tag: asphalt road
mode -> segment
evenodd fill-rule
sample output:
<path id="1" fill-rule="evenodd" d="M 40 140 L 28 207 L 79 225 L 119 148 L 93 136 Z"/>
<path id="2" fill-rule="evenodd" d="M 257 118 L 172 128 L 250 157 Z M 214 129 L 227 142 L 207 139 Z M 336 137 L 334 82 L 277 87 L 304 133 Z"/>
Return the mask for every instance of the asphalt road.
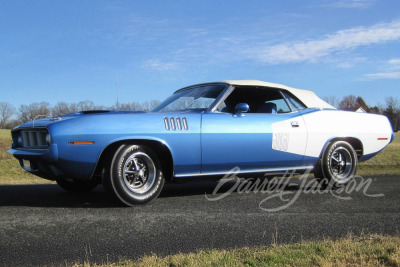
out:
<path id="1" fill-rule="evenodd" d="M 56 185 L 18 185 L 10 186 L 0 185 L 0 266 L 37 265 L 56 265 L 89 261 L 93 263 L 112 262 L 122 259 L 133 259 L 153 253 L 164 255 L 180 252 L 189 252 L 204 248 L 228 248 L 286 243 L 326 237 L 337 238 L 348 234 L 373 233 L 393 235 L 400 235 L 400 176 L 370 178 L 371 185 L 361 184 L 361 180 L 334 194 L 327 192 L 319 192 L 310 184 L 313 180 L 292 179 L 283 183 L 279 191 L 276 183 L 271 182 L 263 188 L 270 191 L 245 190 L 245 186 L 231 190 L 237 184 L 233 181 L 227 182 L 218 190 L 219 194 L 212 194 L 219 182 L 211 181 L 177 183 L 166 185 L 160 197 L 148 205 L 127 208 L 119 206 L 108 199 L 101 186 L 91 193 L 83 194 L 66 193 Z"/>

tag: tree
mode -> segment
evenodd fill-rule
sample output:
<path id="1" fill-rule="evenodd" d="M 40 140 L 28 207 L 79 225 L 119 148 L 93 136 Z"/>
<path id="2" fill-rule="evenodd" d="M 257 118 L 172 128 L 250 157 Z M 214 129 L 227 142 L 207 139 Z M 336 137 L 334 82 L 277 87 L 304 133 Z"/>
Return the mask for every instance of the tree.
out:
<path id="1" fill-rule="evenodd" d="M 385 98 L 386 106 L 386 108 L 383 113 L 385 115 L 388 117 L 391 123 L 392 127 L 394 131 L 398 131 L 400 127 L 400 103 L 398 98 L 393 96 Z"/>
<path id="2" fill-rule="evenodd" d="M 382 109 L 378 106 L 373 106 L 375 107 L 371 107 L 369 110 L 370 113 L 378 114 L 382 114 Z"/>
<path id="3" fill-rule="evenodd" d="M 19 119 L 22 123 L 36 119 L 50 116 L 51 112 L 51 108 L 49 103 L 47 102 L 43 102 L 37 103 L 39 102 L 35 102 L 29 105 L 20 105 L 19 110 Z"/>
<path id="4" fill-rule="evenodd" d="M 69 105 L 68 103 L 64 102 L 58 102 L 52 109 L 52 115 L 54 116 L 58 116 L 67 114 L 77 112 L 76 105 L 74 104 Z"/>
<path id="5" fill-rule="evenodd" d="M 14 107 L 10 103 L 6 102 L 0 102 L 0 128 L 6 128 L 10 118 L 14 115 L 16 111 Z"/>
<path id="6" fill-rule="evenodd" d="M 146 101 L 142 103 L 142 110 L 146 112 L 150 111 L 150 103 L 147 101 Z"/>
<path id="7" fill-rule="evenodd" d="M 334 96 L 327 96 L 322 98 L 323 100 L 334 107 L 338 107 L 338 101 L 337 97 L 333 95 Z"/>
<path id="8" fill-rule="evenodd" d="M 76 109 L 79 111 L 85 111 L 92 110 L 96 110 L 96 106 L 95 106 L 93 101 L 87 100 L 83 101 L 81 101 L 76 104 Z"/>
<path id="9" fill-rule="evenodd" d="M 341 102 L 339 104 L 339 109 L 353 111 L 357 110 L 360 107 L 357 101 L 357 97 L 353 95 L 347 95 L 349 96 L 345 96 Z"/>
<path id="10" fill-rule="evenodd" d="M 133 102 L 131 103 L 119 103 L 118 108 L 118 110 L 133 110 L 138 111 L 136 110 L 141 110 L 143 109 L 141 104 L 137 102 Z M 117 109 L 114 105 L 114 107 L 111 108 L 115 110 Z"/>
<path id="11" fill-rule="evenodd" d="M 160 104 L 160 101 L 158 100 L 151 100 L 150 103 L 150 110 L 154 109 L 154 108 Z"/>
<path id="12" fill-rule="evenodd" d="M 356 101 L 359 106 L 360 107 L 366 111 L 366 112 L 370 112 L 370 109 L 362 97 L 358 96 L 360 97 L 357 97 Z"/>

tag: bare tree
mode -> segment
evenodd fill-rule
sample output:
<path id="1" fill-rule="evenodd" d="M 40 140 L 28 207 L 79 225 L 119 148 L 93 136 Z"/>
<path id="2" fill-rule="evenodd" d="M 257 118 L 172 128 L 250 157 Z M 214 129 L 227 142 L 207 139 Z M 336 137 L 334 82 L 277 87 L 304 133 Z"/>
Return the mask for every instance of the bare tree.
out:
<path id="1" fill-rule="evenodd" d="M 95 110 L 96 108 L 96 106 L 95 106 L 93 101 L 87 100 L 83 101 L 81 101 L 76 105 L 77 109 L 77 110 L 82 111 L 91 110 Z"/>
<path id="2" fill-rule="evenodd" d="M 76 105 L 74 104 L 69 105 L 68 103 L 64 102 L 58 102 L 54 107 L 53 105 L 52 111 L 52 115 L 54 116 L 58 116 L 67 114 L 75 112 L 77 112 L 76 107 Z"/>
<path id="3" fill-rule="evenodd" d="M 133 110 L 138 111 L 136 110 L 141 110 L 143 109 L 141 104 L 137 102 L 132 102 L 130 103 L 119 103 L 118 108 L 118 110 Z M 112 109 L 116 110 L 116 107 L 114 106 L 113 105 Z"/>
<path id="4" fill-rule="evenodd" d="M 30 110 L 28 105 L 20 105 L 19 110 L 18 108 L 19 114 L 18 116 L 21 123 L 24 123 L 30 120 L 31 116 L 30 114 Z"/>
<path id="5" fill-rule="evenodd" d="M 150 103 L 147 101 L 146 101 L 142 103 L 142 110 L 146 112 L 150 111 Z"/>
<path id="6" fill-rule="evenodd" d="M 6 128 L 10 118 L 15 114 L 16 110 L 10 103 L 6 102 L 0 102 L 0 128 Z"/>
<path id="7" fill-rule="evenodd" d="M 327 96 L 322 98 L 323 100 L 334 107 L 338 107 L 338 104 L 339 102 L 336 96 L 332 95 L 333 96 Z"/>
<path id="8" fill-rule="evenodd" d="M 120 103 L 118 103 L 118 105 L 113 106 L 112 109 L 115 110 L 131 110 L 130 104 Z"/>
<path id="9" fill-rule="evenodd" d="M 143 110 L 143 108 L 142 104 L 141 104 L 137 102 L 133 102 L 132 101 L 130 110 L 138 111 Z"/>
<path id="10" fill-rule="evenodd" d="M 50 116 L 51 110 L 50 104 L 47 102 L 43 102 L 37 103 L 39 102 L 35 102 L 29 105 L 20 105 L 19 110 L 19 119 L 22 123 L 36 119 L 40 117 L 45 117 Z"/>
<path id="11" fill-rule="evenodd" d="M 354 111 L 360 107 L 357 101 L 357 97 L 353 95 L 347 95 L 349 96 L 345 96 L 341 102 L 339 104 L 339 109 L 346 110 Z"/>
<path id="12" fill-rule="evenodd" d="M 396 111 L 400 110 L 400 101 L 397 97 L 389 96 L 391 97 L 386 97 L 385 100 L 387 108 L 394 109 L 392 110 Z"/>
<path id="13" fill-rule="evenodd" d="M 391 96 L 385 98 L 386 105 L 386 109 L 384 111 L 384 115 L 386 115 L 389 119 L 391 123 L 392 127 L 394 131 L 398 131 L 400 128 L 400 102 L 398 98 L 396 97 Z"/>
<path id="14" fill-rule="evenodd" d="M 150 103 L 150 110 L 154 109 L 154 108 L 160 104 L 160 101 L 158 100 L 151 100 Z"/>

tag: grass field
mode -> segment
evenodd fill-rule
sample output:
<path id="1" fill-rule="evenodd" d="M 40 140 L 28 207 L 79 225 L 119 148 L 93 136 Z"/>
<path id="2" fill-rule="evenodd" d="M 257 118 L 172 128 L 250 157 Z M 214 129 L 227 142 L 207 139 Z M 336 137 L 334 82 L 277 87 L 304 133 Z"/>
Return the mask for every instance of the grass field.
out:
<path id="1" fill-rule="evenodd" d="M 44 179 L 38 178 L 23 170 L 20 166 L 19 162 L 12 156 L 7 152 L 11 145 L 12 141 L 10 133 L 10 130 L 0 129 L 0 184 L 31 184 L 52 183 Z"/>
<path id="2" fill-rule="evenodd" d="M 373 158 L 367 161 L 360 163 L 358 169 L 357 174 L 364 176 L 369 175 L 391 175 L 400 174 L 400 141 L 399 132 L 397 132 L 395 140 L 384 149 L 383 151 Z"/>
<path id="3" fill-rule="evenodd" d="M 44 179 L 38 178 L 28 173 L 21 168 L 17 160 L 12 157 L 7 151 L 10 147 L 12 141 L 11 139 L 10 130 L 0 129 L 0 184 L 30 184 L 53 183 Z M 385 150 L 370 160 L 359 164 L 358 175 L 389 175 L 400 174 L 400 138 L 396 138 L 394 142 L 389 145 Z"/>
<path id="4" fill-rule="evenodd" d="M 368 235 L 360 237 L 349 236 L 335 241 L 330 240 L 318 241 L 319 242 L 307 241 L 294 244 L 282 245 L 276 245 L 268 247 L 246 248 L 227 250 L 203 250 L 196 253 L 178 254 L 165 257 L 159 257 L 155 255 L 144 257 L 136 261 L 122 261 L 118 263 L 109 263 L 101 265 L 92 264 L 88 261 L 82 264 L 75 264 L 74 266 L 147 266 L 254 266 L 400 266 L 400 237 L 391 237 L 375 235 Z"/>

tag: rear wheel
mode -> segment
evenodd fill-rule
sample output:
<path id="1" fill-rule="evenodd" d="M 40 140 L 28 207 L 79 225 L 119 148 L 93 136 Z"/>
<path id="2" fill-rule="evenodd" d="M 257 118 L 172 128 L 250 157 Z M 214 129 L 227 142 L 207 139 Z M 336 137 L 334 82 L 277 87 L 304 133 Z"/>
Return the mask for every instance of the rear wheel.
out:
<path id="1" fill-rule="evenodd" d="M 105 189 L 119 199 L 123 204 L 130 206 L 137 204 L 142 204 L 147 203 L 156 198 L 160 193 L 164 184 L 164 179 L 159 162 L 152 150 L 144 146 L 138 145 L 123 145 L 116 151 L 109 168 L 105 173 L 103 180 L 103 185 Z"/>
<path id="2" fill-rule="evenodd" d="M 348 143 L 344 141 L 334 141 L 326 149 L 314 170 L 314 175 L 325 187 L 330 186 L 333 188 L 337 188 L 346 184 L 347 184 L 356 173 L 357 168 L 358 164 L 358 160 L 356 152 L 352 146 Z"/>
<path id="3" fill-rule="evenodd" d="M 98 184 L 98 182 L 96 181 L 79 181 L 71 179 L 62 179 L 60 178 L 56 180 L 56 181 L 59 186 L 65 190 L 71 192 L 88 192 L 94 189 Z"/>

